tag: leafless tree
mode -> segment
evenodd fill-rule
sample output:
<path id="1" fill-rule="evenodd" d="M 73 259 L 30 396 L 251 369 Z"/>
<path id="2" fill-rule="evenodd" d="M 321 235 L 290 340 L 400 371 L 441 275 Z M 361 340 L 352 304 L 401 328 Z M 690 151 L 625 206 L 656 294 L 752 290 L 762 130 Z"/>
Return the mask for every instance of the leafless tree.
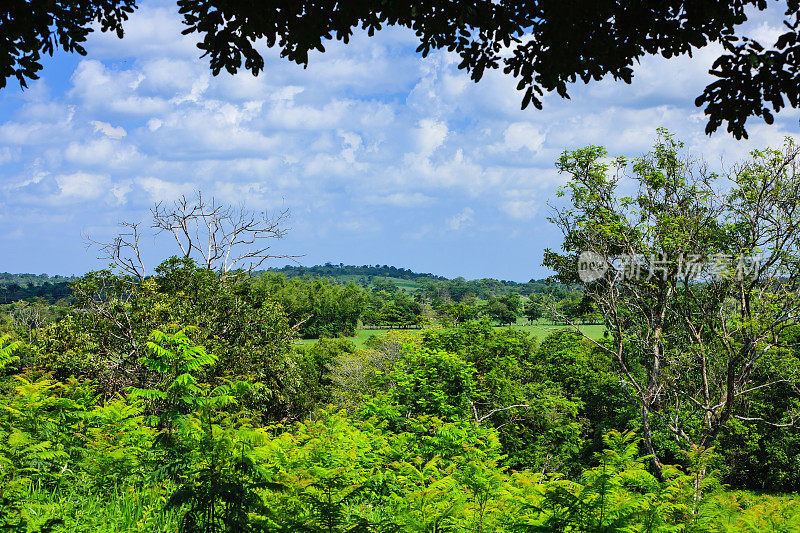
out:
<path id="1" fill-rule="evenodd" d="M 282 239 L 286 234 L 285 223 L 290 215 L 287 208 L 274 215 L 249 210 L 243 204 L 236 207 L 219 203 L 213 197 L 209 200 L 198 190 L 192 197 L 182 196 L 170 204 L 159 202 L 151 209 L 152 225 L 156 235 L 166 233 L 173 237 L 183 257 L 192 259 L 202 267 L 220 272 L 241 269 L 252 271 L 271 258 L 295 258 L 299 256 L 270 253 L 271 246 L 265 245 L 268 239 Z M 90 246 L 95 246 L 100 252 L 99 259 L 109 260 L 124 273 L 138 279 L 144 278 L 147 273 L 141 247 L 142 230 L 139 223 L 122 222 L 123 231 L 110 242 L 103 242 L 88 238 Z"/>
<path id="2" fill-rule="evenodd" d="M 48 320 L 46 306 L 40 303 L 34 302 L 19 301 L 14 304 L 11 318 L 14 325 L 19 328 L 24 328 L 27 333 L 29 343 L 33 342 L 37 330 L 47 324 Z"/>
<path id="3" fill-rule="evenodd" d="M 225 272 L 235 268 L 255 269 L 269 258 L 286 258 L 291 256 L 269 254 L 270 246 L 263 246 L 265 239 L 285 237 L 286 231 L 281 225 L 288 219 L 288 210 L 284 210 L 272 217 L 264 213 L 254 213 L 242 205 L 235 207 L 218 204 L 213 196 L 209 202 L 204 199 L 201 192 L 197 191 L 192 199 L 182 196 L 171 205 L 159 203 L 152 209 L 153 227 L 160 233 L 168 233 L 173 236 L 184 257 L 193 259 L 206 268 Z"/>

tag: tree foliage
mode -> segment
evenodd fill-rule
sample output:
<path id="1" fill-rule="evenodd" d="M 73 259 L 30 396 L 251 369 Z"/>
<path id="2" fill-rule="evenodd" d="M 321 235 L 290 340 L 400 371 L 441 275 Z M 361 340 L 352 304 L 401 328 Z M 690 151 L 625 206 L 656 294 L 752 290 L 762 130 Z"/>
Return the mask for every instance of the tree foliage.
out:
<path id="1" fill-rule="evenodd" d="M 243 272 L 220 273 L 196 266 L 191 259 L 172 258 L 165 261 L 156 269 L 155 276 L 142 280 L 104 271 L 90 273 L 74 285 L 78 309 L 69 319 L 77 329 L 70 334 L 75 341 L 83 331 L 89 333 L 88 343 L 78 347 L 52 339 L 42 343 L 41 360 L 62 360 L 65 366 L 58 370 L 67 373 L 80 370 L 73 365 L 83 360 L 63 357 L 63 350 L 82 353 L 87 366 L 80 369 L 99 378 L 107 395 L 133 385 L 142 388 L 152 387 L 160 379 L 143 362 L 148 353 L 148 337 L 152 331 L 180 323 L 197 327 L 204 336 L 205 346 L 219 358 L 209 371 L 210 378 L 251 379 L 260 384 L 251 393 L 251 404 L 260 406 L 266 416 L 277 418 L 296 416 L 291 398 L 299 382 L 290 350 L 294 333 L 280 304 L 253 286 L 250 276 Z"/>
<path id="2" fill-rule="evenodd" d="M 566 395 L 583 397 L 610 363 L 604 352 L 567 331 L 537 346 L 528 339 L 494 331 L 484 321 L 435 332 L 416 346 L 407 333 L 398 338 L 405 354 L 389 365 L 390 374 L 375 373 L 361 407 L 350 415 L 330 407 L 299 423 L 265 426 L 252 419 L 243 405 L 252 383 L 205 383 L 218 357 L 196 344 L 191 327 L 151 333 L 144 364 L 164 379 L 109 400 L 96 393 L 92 381 L 57 381 L 42 373 L 17 374 L 12 389 L 0 388 L 0 526 L 10 530 L 91 531 L 279 532 L 284 531 L 339 532 L 349 531 L 487 532 L 704 531 L 719 532 L 752 531 L 754 527 L 791 531 L 800 523 L 796 499 L 752 496 L 722 491 L 710 468 L 713 450 L 694 449 L 685 456 L 683 467 L 664 466 L 662 481 L 649 472 L 634 432 L 604 429 L 592 459 L 573 471 L 542 472 L 519 463 L 509 470 L 503 430 L 514 422 L 474 418 L 471 398 L 498 398 L 517 382 L 517 373 L 504 379 L 501 368 L 523 373 L 530 366 L 535 380 L 548 383 L 549 397 L 537 400 L 540 406 Z M 548 450 L 547 440 L 530 438 L 543 430 L 526 435 L 528 448 Z M 335 358 L 356 352 L 330 347 L 324 351 Z M 563 427 L 565 420 L 552 420 L 552 427 Z M 115 515 L 101 510 L 110 506 Z"/>
<path id="3" fill-rule="evenodd" d="M 630 176 L 637 188 L 634 197 L 620 197 L 619 188 L 628 161 L 618 158 L 609 163 L 605 150 L 595 146 L 563 154 L 557 166 L 572 178 L 564 190 L 570 202 L 551 218 L 564 234 L 563 255 L 548 250 L 544 263 L 554 269 L 562 282 L 578 282 L 578 254 L 590 252 L 603 259 L 600 275 L 584 284 L 584 297 L 595 304 L 604 317 L 612 342 L 596 344 L 614 358 L 622 380 L 641 412 L 642 434 L 657 466 L 658 457 L 650 431 L 653 419 L 684 449 L 697 445 L 707 447 L 735 421 L 792 426 L 798 417 L 793 411 L 778 414 L 773 421 L 750 413 L 750 398 L 763 389 L 798 382 L 797 359 L 780 356 L 797 348 L 785 333 L 796 326 L 800 248 L 797 203 L 800 187 L 797 165 L 798 148 L 788 140 L 784 150 L 755 151 L 750 159 L 725 176 L 732 187 L 724 192 L 717 187 L 721 178 L 699 162 L 681 156 L 682 144 L 662 129 L 653 151 L 633 161 Z M 772 357 L 783 357 L 786 364 L 780 372 L 770 371 Z"/>
<path id="4" fill-rule="evenodd" d="M 5 86 L 9 78 L 16 78 L 22 87 L 27 87 L 27 80 L 38 79 L 38 71 L 42 69 L 41 60 L 42 53 L 52 55 L 55 50 L 62 49 L 67 52 L 76 52 L 82 55 L 87 54 L 82 44 L 93 30 L 92 25 L 98 23 L 102 31 L 113 31 L 121 38 L 123 34 L 122 24 L 134 10 L 136 6 L 135 0 L 65 0 L 52 2 L 38 1 L 12 0 L 5 5 L 0 15 L 1 26 L 0 39 L 3 53 L 0 57 L 0 89 Z"/>
<path id="5" fill-rule="evenodd" d="M 746 136 L 745 123 L 751 115 L 772 123 L 775 113 L 787 105 L 797 108 L 800 97 L 797 54 L 800 7 L 796 1 L 783 2 L 787 28 L 775 43 L 757 41 L 741 34 L 740 28 L 752 10 L 764 11 L 768 4 L 762 0 L 743 0 L 697 4 L 682 2 L 579 2 L 571 5 L 558 2 L 449 2 L 441 0 L 390 3 L 374 1 L 341 4 L 308 2 L 255 4 L 209 0 L 178 0 L 178 5 L 185 27 L 183 33 L 199 33 L 199 46 L 215 75 L 224 70 L 234 74 L 242 68 L 258 75 L 266 66 L 259 45 L 279 48 L 281 57 L 306 66 L 313 51 L 325 52 L 325 41 L 336 39 L 347 44 L 357 29 L 372 35 L 388 25 L 412 29 L 420 43 L 417 50 L 423 57 L 435 50 L 447 50 L 460 56 L 459 68 L 466 69 L 475 82 L 488 71 L 499 69 L 516 80 L 524 108 L 531 104 L 541 109 L 544 95 L 551 91 L 568 98 L 568 85 L 580 80 L 587 83 L 609 77 L 629 84 L 634 77 L 634 65 L 646 56 L 656 55 L 670 58 L 688 54 L 716 42 L 725 51 L 715 62 L 711 72 L 717 77 L 695 101 L 710 119 L 706 129 L 710 134 L 724 123 L 736 138 Z M 123 23 L 136 6 L 135 0 L 33 2 L 16 0 L 3 11 L 2 37 L 4 42 L 0 83 L 4 86 L 9 77 L 16 77 L 21 85 L 37 77 L 42 53 L 52 54 L 56 48 L 85 54 L 82 44 L 96 21 L 102 30 L 123 35 Z"/>
<path id="6" fill-rule="evenodd" d="M 254 282 L 254 290 L 280 303 L 301 338 L 335 337 L 340 336 L 353 336 L 366 307 L 368 297 L 361 288 L 351 283 L 344 285 L 323 278 L 307 279 L 297 277 L 289 279 L 277 274 L 263 274 Z"/>

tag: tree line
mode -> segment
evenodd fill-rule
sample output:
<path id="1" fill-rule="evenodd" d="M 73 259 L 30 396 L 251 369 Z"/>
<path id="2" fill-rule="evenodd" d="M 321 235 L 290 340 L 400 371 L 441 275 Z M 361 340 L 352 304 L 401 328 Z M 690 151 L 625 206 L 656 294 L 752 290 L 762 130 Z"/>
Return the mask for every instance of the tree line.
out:
<path id="1" fill-rule="evenodd" d="M 260 289 L 273 295 L 297 324 L 302 338 L 317 338 L 321 336 L 352 336 L 359 325 L 402 328 L 415 327 L 434 321 L 461 321 L 487 316 L 499 324 L 512 324 L 523 317 L 533 322 L 542 319 L 550 323 L 565 323 L 565 317 L 585 323 L 599 322 L 598 315 L 578 306 L 582 299 L 579 287 L 541 280 L 519 283 L 486 278 L 477 280 L 435 278 L 427 274 L 402 274 L 410 271 L 393 267 L 367 267 L 381 275 L 373 278 L 371 274 L 353 279 L 353 272 L 363 272 L 364 267 L 286 267 L 274 270 L 252 272 L 248 274 Z M 53 315 L 54 308 L 48 308 L 49 303 L 62 310 L 73 298 L 73 281 L 41 282 L 37 285 L 29 284 L 25 289 L 13 282 L 0 287 L 0 304 L 7 303 L 5 310 L 13 315 L 14 308 L 30 308 L 45 316 Z M 399 287 L 398 280 L 413 280 L 413 286 Z M 42 278 L 33 275 L 21 274 L 14 279 Z M 400 274 L 392 277 L 384 277 L 389 274 Z"/>

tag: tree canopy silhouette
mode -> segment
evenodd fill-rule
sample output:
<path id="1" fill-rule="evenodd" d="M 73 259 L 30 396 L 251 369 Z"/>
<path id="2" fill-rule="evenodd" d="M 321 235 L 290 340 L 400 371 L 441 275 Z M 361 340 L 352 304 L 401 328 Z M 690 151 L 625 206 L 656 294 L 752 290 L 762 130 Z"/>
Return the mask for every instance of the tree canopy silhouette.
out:
<path id="1" fill-rule="evenodd" d="M 347 43 L 357 28 L 371 35 L 388 25 L 411 28 L 419 39 L 418 52 L 425 56 L 433 50 L 444 49 L 461 56 L 460 68 L 468 70 L 473 80 L 479 81 L 488 69 L 498 69 L 515 78 L 522 94 L 522 107 L 542 108 L 542 96 L 553 91 L 568 99 L 568 84 L 579 80 L 587 83 L 608 77 L 630 83 L 634 75 L 634 64 L 648 54 L 670 58 L 690 53 L 711 43 L 719 43 L 724 50 L 710 71 L 716 78 L 695 100 L 708 117 L 707 134 L 724 125 L 736 138 L 747 137 L 745 122 L 754 115 L 771 124 L 775 114 L 788 104 L 797 108 L 800 97 L 800 0 L 784 0 L 786 31 L 773 43 L 762 43 L 742 35 L 740 31 L 749 14 L 767 9 L 767 0 L 701 1 L 533 0 L 413 0 L 399 3 L 385 0 L 269 0 L 254 2 L 247 0 L 177 0 L 187 34 L 196 32 L 202 37 L 198 45 L 215 75 L 224 70 L 234 74 L 242 68 L 258 75 L 265 67 L 259 47 L 278 47 L 282 57 L 305 66 L 312 50 L 325 51 L 325 42 L 334 39 Z M 123 23 L 136 6 L 136 0 L 6 0 L 0 11 L 0 88 L 13 76 L 23 86 L 41 70 L 41 55 L 59 49 L 86 54 L 82 44 L 94 27 L 123 36 Z"/>

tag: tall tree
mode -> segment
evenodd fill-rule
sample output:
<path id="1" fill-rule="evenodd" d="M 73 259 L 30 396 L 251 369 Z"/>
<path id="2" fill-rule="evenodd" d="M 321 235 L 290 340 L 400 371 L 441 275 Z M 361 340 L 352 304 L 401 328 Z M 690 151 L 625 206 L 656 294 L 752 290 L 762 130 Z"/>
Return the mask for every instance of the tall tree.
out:
<path id="1" fill-rule="evenodd" d="M 609 163 L 605 149 L 594 146 L 563 154 L 556 165 L 571 178 L 563 192 L 569 197 L 568 206 L 557 210 L 552 220 L 564 234 L 563 255 L 547 250 L 544 264 L 554 269 L 563 283 L 584 281 L 584 295 L 599 307 L 611 336 L 610 341 L 596 343 L 615 358 L 624 386 L 640 409 L 642 432 L 656 469 L 660 460 L 653 445 L 652 426 L 655 420 L 683 448 L 712 445 L 733 419 L 751 423 L 793 425 L 798 413 L 785 413 L 781 419 L 769 420 L 748 413 L 747 402 L 753 393 L 798 380 L 800 373 L 796 359 L 777 373 L 778 362 L 793 344 L 786 332 L 798 322 L 800 272 L 800 179 L 797 147 L 788 140 L 783 150 L 754 151 L 752 158 L 721 177 L 701 163 L 681 156 L 682 144 L 662 129 L 654 149 L 628 166 L 621 157 Z M 623 197 L 619 192 L 625 177 L 637 187 L 634 197 Z M 722 177 L 731 187 L 723 193 Z"/>

